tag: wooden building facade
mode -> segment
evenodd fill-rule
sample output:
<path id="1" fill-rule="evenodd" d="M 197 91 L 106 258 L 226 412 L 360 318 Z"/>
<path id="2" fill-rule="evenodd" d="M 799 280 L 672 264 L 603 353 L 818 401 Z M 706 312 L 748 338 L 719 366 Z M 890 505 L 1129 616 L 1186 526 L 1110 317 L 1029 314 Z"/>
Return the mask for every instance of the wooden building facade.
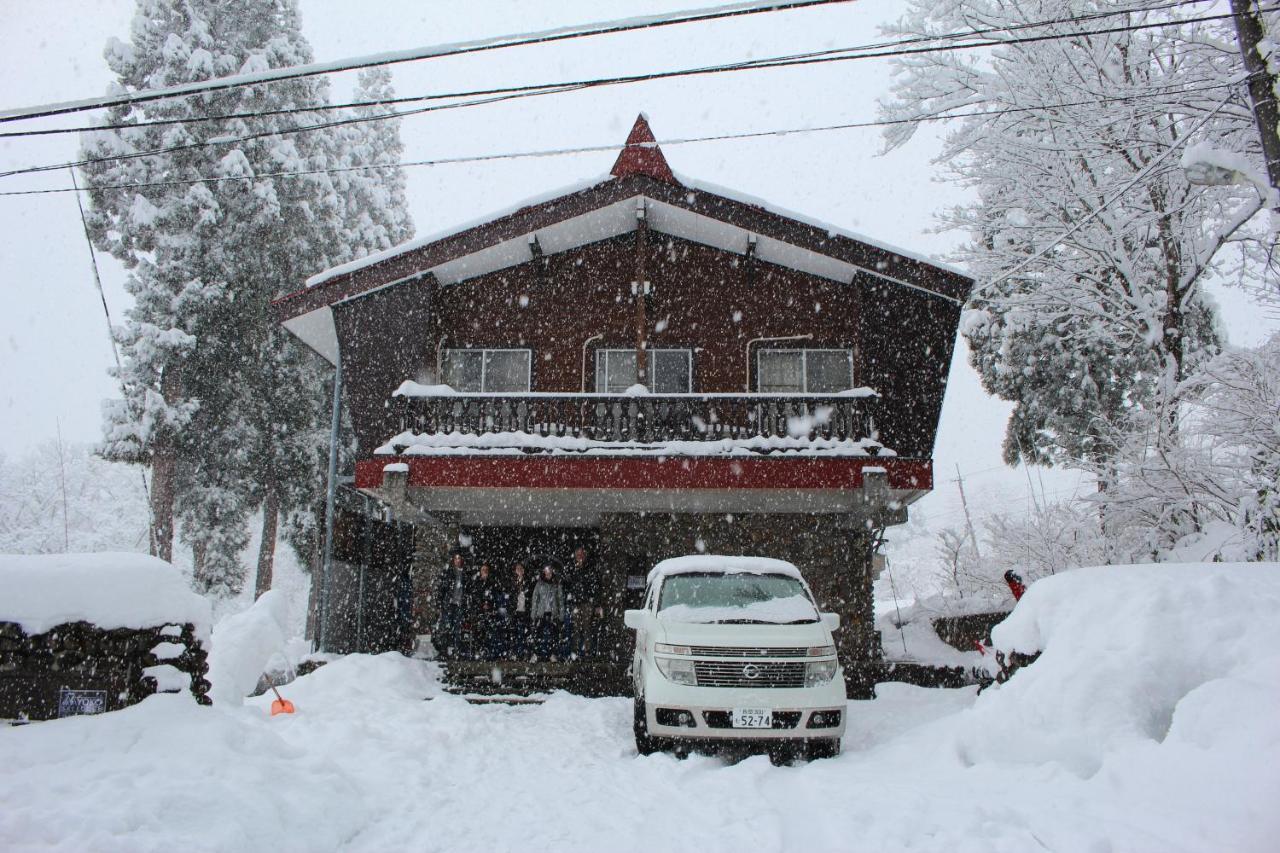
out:
<path id="1" fill-rule="evenodd" d="M 531 203 L 483 224 L 413 243 L 320 275 L 274 305 L 282 324 L 341 370 L 343 398 L 359 443 L 353 488 L 374 501 L 401 565 L 365 568 L 406 577 L 418 632 L 431 628 L 434 576 L 461 542 L 496 564 L 587 542 L 612 598 L 613 635 L 625 644 L 619 613 L 631 582 L 659 559 L 697 550 L 782 557 L 798 564 L 825 605 L 845 617 L 839 640 L 851 672 L 880 656 L 871 616 L 872 552 L 877 531 L 905 519 L 906 506 L 932 487 L 932 452 L 961 307 L 972 281 L 954 270 L 674 175 L 641 115 L 607 178 Z"/>

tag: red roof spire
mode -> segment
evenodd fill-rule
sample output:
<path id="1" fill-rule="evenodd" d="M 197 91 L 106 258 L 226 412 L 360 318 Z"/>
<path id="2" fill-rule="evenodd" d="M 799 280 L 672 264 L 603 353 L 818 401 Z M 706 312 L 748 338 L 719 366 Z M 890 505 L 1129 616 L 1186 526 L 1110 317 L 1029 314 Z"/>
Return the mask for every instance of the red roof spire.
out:
<path id="1" fill-rule="evenodd" d="M 640 112 L 623 148 L 609 173 L 616 177 L 641 174 L 673 184 L 678 184 L 649 126 L 647 116 Z"/>

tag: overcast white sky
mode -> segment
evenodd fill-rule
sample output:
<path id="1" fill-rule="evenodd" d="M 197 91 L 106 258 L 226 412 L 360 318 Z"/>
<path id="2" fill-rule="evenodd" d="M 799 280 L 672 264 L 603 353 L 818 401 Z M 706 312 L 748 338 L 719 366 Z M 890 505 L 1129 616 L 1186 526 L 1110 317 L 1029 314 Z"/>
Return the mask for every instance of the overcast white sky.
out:
<path id="1" fill-rule="evenodd" d="M 887 94 L 891 77 L 886 60 L 871 60 L 620 86 L 411 117 L 401 126 L 408 160 L 622 142 L 638 111 L 647 111 L 658 139 L 792 128 L 874 119 L 876 99 Z M 62 195 L 0 197 L 0 451 L 13 455 L 52 435 L 57 425 L 70 440 L 98 440 L 100 400 L 114 393 L 105 369 L 112 358 L 74 198 Z M 960 236 L 931 233 L 935 213 L 963 198 L 962 189 L 938 181 L 934 136 L 923 132 L 907 148 L 879 157 L 880 137 L 873 128 L 666 147 L 665 154 L 675 170 L 921 253 L 942 256 Z M 901 14 L 901 3 L 861 0 L 857 3 L 396 66 L 393 79 L 400 95 L 671 68 L 864 43 L 879 38 L 877 27 Z M 301 0 L 305 31 L 319 60 L 712 4 L 710 0 L 658 2 L 381 2 L 354 6 L 346 0 Z M 0 108 L 100 95 L 111 78 L 100 54 L 108 36 L 128 39 L 133 0 L 78 0 L 75 14 L 50 14 L 46 5 L 5 0 L 0 42 Z M 961 521 L 953 480 L 959 464 L 971 501 L 983 509 L 1015 509 L 1027 501 L 1028 476 L 1000 466 L 999 447 L 1010 406 L 986 395 L 960 352 L 953 365 L 936 454 L 937 491 L 912 511 L 933 524 Z M 418 234 L 441 230 L 546 191 L 606 172 L 616 156 L 612 152 L 410 169 L 409 199 Z M 0 169 L 73 159 L 78 141 L 72 135 L 0 141 Z M 1218 293 L 1233 342 L 1258 343 L 1272 327 L 1239 293 Z M 100 255 L 110 309 L 118 319 L 128 305 L 120 265 Z M 68 186 L 66 171 L 40 177 L 0 179 L 0 190 Z M 1032 476 L 1052 496 L 1066 496 L 1079 484 L 1072 473 L 1046 472 Z M 350 92 L 352 74 L 333 77 L 335 99 Z M 72 116 L 30 126 L 74 126 L 88 119 Z"/>

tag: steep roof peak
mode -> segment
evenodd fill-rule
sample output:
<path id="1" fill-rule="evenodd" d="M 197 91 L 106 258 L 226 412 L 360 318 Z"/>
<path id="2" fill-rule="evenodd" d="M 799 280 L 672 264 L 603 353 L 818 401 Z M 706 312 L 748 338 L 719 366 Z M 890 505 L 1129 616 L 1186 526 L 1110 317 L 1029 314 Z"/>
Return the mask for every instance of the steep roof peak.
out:
<path id="1" fill-rule="evenodd" d="M 672 184 L 679 185 L 656 140 L 649 125 L 647 116 L 642 112 L 638 116 L 615 163 L 610 171 L 612 176 L 645 175 Z"/>

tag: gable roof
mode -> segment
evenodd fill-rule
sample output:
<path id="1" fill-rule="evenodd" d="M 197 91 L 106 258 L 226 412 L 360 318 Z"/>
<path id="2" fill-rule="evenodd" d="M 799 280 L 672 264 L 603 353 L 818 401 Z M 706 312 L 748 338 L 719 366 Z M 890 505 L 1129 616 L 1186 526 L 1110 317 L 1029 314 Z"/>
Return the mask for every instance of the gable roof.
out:
<path id="1" fill-rule="evenodd" d="M 861 275 L 886 280 L 960 305 L 974 283 L 965 273 L 901 249 L 766 205 L 758 200 L 674 174 L 654 139 L 645 115 L 640 114 L 609 175 L 531 199 L 501 213 L 397 246 L 310 277 L 305 288 L 274 301 L 278 319 L 293 333 L 332 362 L 337 360 L 337 343 L 330 306 L 387 287 L 432 276 L 444 286 L 533 260 L 534 242 L 543 254 L 555 254 L 630 232 L 636 227 L 637 210 L 643 208 L 650 229 L 744 255 L 753 244 L 757 259 L 848 284 Z"/>

